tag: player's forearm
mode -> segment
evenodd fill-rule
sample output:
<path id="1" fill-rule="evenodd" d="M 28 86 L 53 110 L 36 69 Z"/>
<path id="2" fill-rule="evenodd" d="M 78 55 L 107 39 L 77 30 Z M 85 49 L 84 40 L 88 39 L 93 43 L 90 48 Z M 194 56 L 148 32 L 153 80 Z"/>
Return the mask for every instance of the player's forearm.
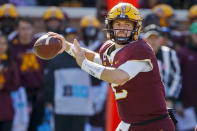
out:
<path id="1" fill-rule="evenodd" d="M 95 62 L 101 65 L 102 63 L 102 62 L 98 53 L 95 52 L 85 48 L 82 48 L 85 53 L 86 58 L 91 61 L 94 62 Z M 72 56 L 75 57 L 73 52 L 74 48 L 74 45 L 73 47 L 72 43 L 68 43 L 68 45 L 66 47 L 65 51 Z"/>
<path id="2" fill-rule="evenodd" d="M 73 52 L 74 48 L 73 44 L 69 42 L 67 42 L 65 51 L 70 55 L 74 57 L 75 57 Z"/>
<path id="3" fill-rule="evenodd" d="M 128 81 L 129 79 L 129 75 L 125 72 L 119 69 L 106 67 L 104 71 L 103 71 L 101 75 L 101 79 L 110 83 L 119 84 L 117 85 L 122 85 Z"/>
<path id="4" fill-rule="evenodd" d="M 82 63 L 82 67 L 80 67 L 91 75 L 99 79 L 103 80 L 107 82 L 116 84 L 121 85 L 122 85 L 129 80 L 129 75 L 125 72 L 119 69 L 108 67 L 103 66 L 85 59 Z"/>

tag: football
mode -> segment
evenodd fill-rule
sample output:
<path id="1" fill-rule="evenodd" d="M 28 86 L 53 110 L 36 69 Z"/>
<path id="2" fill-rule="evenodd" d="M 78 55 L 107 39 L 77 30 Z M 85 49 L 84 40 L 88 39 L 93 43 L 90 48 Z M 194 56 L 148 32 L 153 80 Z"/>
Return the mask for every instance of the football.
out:
<path id="1" fill-rule="evenodd" d="M 46 34 L 44 35 L 42 35 L 35 43 L 33 48 L 35 55 L 42 59 L 47 60 L 49 60 L 55 57 L 61 49 L 62 48 L 62 44 L 60 40 L 52 36 L 50 36 Z"/>

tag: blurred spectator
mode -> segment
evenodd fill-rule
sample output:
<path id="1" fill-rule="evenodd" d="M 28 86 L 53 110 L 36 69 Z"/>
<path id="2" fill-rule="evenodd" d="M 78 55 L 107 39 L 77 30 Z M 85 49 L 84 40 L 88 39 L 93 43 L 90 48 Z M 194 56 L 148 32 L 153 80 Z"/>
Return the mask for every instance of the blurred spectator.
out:
<path id="1" fill-rule="evenodd" d="M 142 8 L 147 8 L 151 9 L 152 8 L 158 4 L 162 3 L 162 0 L 139 0 L 139 7 Z"/>
<path id="2" fill-rule="evenodd" d="M 161 44 L 168 47 L 173 48 L 174 48 L 175 45 L 174 44 L 171 40 L 171 29 L 167 27 L 162 27 L 161 29 L 162 39 L 162 43 Z"/>
<path id="3" fill-rule="evenodd" d="M 162 36 L 163 36 L 161 41 L 163 42 L 161 44 L 169 47 L 176 50 L 177 52 L 183 45 L 184 47 L 187 39 L 188 33 L 187 31 L 171 30 L 170 28 L 166 27 L 162 27 L 161 30 Z"/>
<path id="4" fill-rule="evenodd" d="M 4 34 L 8 35 L 12 32 L 14 31 L 15 23 L 15 21 L 18 16 L 18 12 L 15 6 L 11 4 L 5 4 L 1 6 L 0 9 L 0 29 Z"/>
<path id="5" fill-rule="evenodd" d="M 54 7 L 49 7 L 45 12 L 43 16 L 43 17 L 46 27 L 47 32 L 52 31 L 50 32 L 55 32 L 60 34 L 64 33 L 63 32 L 62 28 L 61 28 L 64 23 L 62 22 L 66 22 L 64 20 L 65 15 L 64 17 L 64 14 L 60 8 L 53 6 Z"/>
<path id="6" fill-rule="evenodd" d="M 76 37 L 76 40 L 78 38 L 77 33 L 78 35 L 77 29 L 73 27 L 67 27 L 66 29 L 65 27 L 64 33 L 63 33 L 65 38 L 67 41 L 72 43 Z"/>
<path id="7" fill-rule="evenodd" d="M 1 107 L 0 114 L 0 131 L 11 131 L 12 124 L 14 116 L 14 110 L 13 105 L 10 94 L 11 92 L 18 89 L 20 81 L 20 79 L 17 68 L 16 63 L 14 62 L 9 48 L 8 45 L 7 37 L 1 33 L 0 36 L 0 109 Z"/>
<path id="8" fill-rule="evenodd" d="M 158 16 L 160 21 L 160 26 L 162 27 L 166 26 L 164 27 L 169 27 L 171 29 L 175 29 L 177 26 L 175 22 L 174 15 L 174 11 L 172 7 L 166 4 L 159 4 L 152 8 L 152 12 Z"/>
<path id="9" fill-rule="evenodd" d="M 34 44 L 33 37 L 33 23 L 31 19 L 29 18 L 19 18 L 16 25 L 17 27 L 17 32 L 18 32 L 10 41 L 15 60 L 16 60 L 19 68 L 21 81 L 21 86 L 25 87 L 27 92 L 28 99 L 31 111 L 31 113 L 28 131 L 36 131 L 37 126 L 41 123 L 43 112 L 42 90 L 43 78 L 43 62 L 38 59 L 34 54 L 32 49 Z"/>
<path id="10" fill-rule="evenodd" d="M 196 14 L 197 10 L 197 4 L 195 5 L 193 5 L 189 10 L 189 15 L 190 23 L 197 22 L 197 12 Z"/>
<path id="11" fill-rule="evenodd" d="M 90 76 L 79 68 L 75 60 L 69 55 L 65 52 L 63 52 L 63 53 L 59 55 L 50 61 L 50 62 L 47 66 L 45 73 L 45 94 L 46 106 L 49 110 L 52 107 L 54 114 L 55 127 L 55 131 L 84 131 L 86 121 L 87 117 L 88 116 L 93 114 L 92 95 L 91 81 Z"/>
<path id="12" fill-rule="evenodd" d="M 145 18 L 143 22 L 143 27 L 145 27 L 151 24 L 154 24 L 160 26 L 160 24 L 159 17 L 155 14 L 151 14 L 153 13 L 149 14 L 145 17 Z"/>
<path id="13" fill-rule="evenodd" d="M 102 36 L 102 33 L 100 29 L 101 28 L 101 24 L 99 20 L 94 16 L 93 17 L 89 16 L 86 16 L 82 18 L 80 22 L 80 28 L 82 33 L 82 37 L 81 35 L 83 41 L 80 42 L 80 43 L 83 47 L 87 47 L 88 49 L 95 50 L 99 49 L 104 38 L 100 37 Z"/>
<path id="14" fill-rule="evenodd" d="M 161 32 L 161 28 L 159 26 L 152 24 L 146 27 L 145 27 L 144 31 L 145 33 L 143 38 L 150 44 L 153 49 L 154 53 L 155 52 L 158 62 L 160 73 L 165 86 L 165 93 L 166 97 L 167 105 L 169 108 L 173 108 L 173 102 L 178 98 L 180 91 L 180 81 L 181 79 L 180 68 L 177 56 L 175 50 L 171 49 L 166 46 L 162 46 L 161 43 L 162 36 Z"/>
<path id="15" fill-rule="evenodd" d="M 93 92 L 92 94 L 93 96 L 94 98 L 93 100 L 94 108 L 94 116 L 93 116 L 89 118 L 89 122 L 91 126 L 91 131 L 104 131 L 105 115 L 105 108 L 104 108 L 106 100 L 107 89 L 107 85 L 106 83 L 101 81 L 92 76 L 90 76 L 91 78 L 91 84 Z M 81 46 L 94 51 L 98 52 L 98 49 L 99 51 L 101 44 L 102 46 L 103 39 L 99 36 L 101 32 L 101 24 L 99 20 L 96 17 L 86 16 L 82 18 L 80 22 L 80 27 L 82 34 L 82 38 L 80 41 Z M 96 97 L 94 97 L 94 96 L 98 96 Z"/>
<path id="16" fill-rule="evenodd" d="M 182 73 L 183 78 L 182 81 L 182 89 L 180 95 L 180 99 L 182 102 L 185 109 L 186 111 L 189 107 L 193 107 L 194 108 L 196 117 L 194 116 L 190 116 L 191 118 L 188 119 L 193 119 L 192 117 L 193 117 L 197 118 L 197 102 L 196 104 L 197 96 L 196 94 L 197 90 L 197 82 L 195 79 L 197 76 L 197 69 L 196 71 L 197 63 L 197 22 L 194 22 L 190 27 L 190 31 L 191 35 L 190 36 L 190 41 L 187 45 L 189 46 L 185 47 L 184 47 L 178 51 L 178 56 L 179 56 Z M 184 116 L 183 110 L 181 114 Z M 193 126 L 193 128 L 192 131 L 194 128 Z"/>

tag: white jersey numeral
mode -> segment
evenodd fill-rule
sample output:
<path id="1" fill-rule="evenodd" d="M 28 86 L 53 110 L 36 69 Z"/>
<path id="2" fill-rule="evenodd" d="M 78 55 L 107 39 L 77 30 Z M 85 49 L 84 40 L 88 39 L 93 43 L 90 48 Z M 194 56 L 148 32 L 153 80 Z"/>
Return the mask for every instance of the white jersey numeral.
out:
<path id="1" fill-rule="evenodd" d="M 127 90 L 123 89 L 123 90 L 120 91 L 122 92 L 117 92 L 115 88 L 113 87 L 118 87 L 119 85 L 118 84 L 114 84 L 112 83 L 111 85 L 112 89 L 115 94 L 116 101 L 117 100 L 126 98 L 128 93 Z"/>

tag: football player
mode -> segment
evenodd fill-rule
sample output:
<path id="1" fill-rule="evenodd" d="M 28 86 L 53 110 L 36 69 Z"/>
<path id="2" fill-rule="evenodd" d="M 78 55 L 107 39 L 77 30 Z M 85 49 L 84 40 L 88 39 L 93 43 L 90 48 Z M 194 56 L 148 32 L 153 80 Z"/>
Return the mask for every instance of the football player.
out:
<path id="1" fill-rule="evenodd" d="M 49 31 L 58 32 L 56 33 L 62 34 L 63 32 L 61 28 L 62 25 L 68 21 L 67 17 L 66 19 L 67 14 L 65 13 L 59 8 L 55 6 L 54 6 L 47 8 L 43 15 L 44 23 L 46 26 L 46 30 Z"/>
<path id="2" fill-rule="evenodd" d="M 3 34 L 5 34 L 9 36 L 8 38 L 10 37 L 9 35 L 13 33 L 14 34 L 16 34 L 12 32 L 15 32 L 15 28 L 14 30 L 16 19 L 17 19 L 19 15 L 17 9 L 13 4 L 7 3 L 8 4 L 4 4 L 0 6 L 0 30 L 1 30 Z"/>
<path id="3" fill-rule="evenodd" d="M 138 40 L 138 36 L 140 32 L 142 20 L 141 16 L 136 8 L 132 5 L 128 3 L 119 3 L 110 10 L 106 19 L 107 33 L 109 40 L 104 43 L 101 48 L 98 54 L 87 49 L 81 48 L 77 40 L 74 40 L 73 45 L 65 40 L 62 36 L 55 33 L 47 33 L 50 35 L 60 39 L 63 44 L 63 48 L 59 53 L 65 50 L 67 52 L 71 55 L 74 56 L 79 66 L 84 70 L 93 76 L 99 79 L 109 82 L 112 89 L 113 89 L 117 103 L 119 115 L 121 119 L 120 123 L 116 130 L 117 131 L 164 131 L 175 131 L 174 127 L 173 122 L 169 116 L 166 107 L 164 90 L 164 86 L 161 80 L 158 67 L 157 60 L 155 56 L 151 47 L 143 40 Z"/>
<path id="4" fill-rule="evenodd" d="M 175 19 L 174 10 L 170 5 L 166 4 L 159 4 L 157 5 L 156 6 L 152 8 L 152 13 L 157 15 L 159 18 L 161 28 L 162 27 L 168 27 L 172 29 L 175 29 L 177 26 L 177 22 L 176 24 L 174 17 Z"/>

